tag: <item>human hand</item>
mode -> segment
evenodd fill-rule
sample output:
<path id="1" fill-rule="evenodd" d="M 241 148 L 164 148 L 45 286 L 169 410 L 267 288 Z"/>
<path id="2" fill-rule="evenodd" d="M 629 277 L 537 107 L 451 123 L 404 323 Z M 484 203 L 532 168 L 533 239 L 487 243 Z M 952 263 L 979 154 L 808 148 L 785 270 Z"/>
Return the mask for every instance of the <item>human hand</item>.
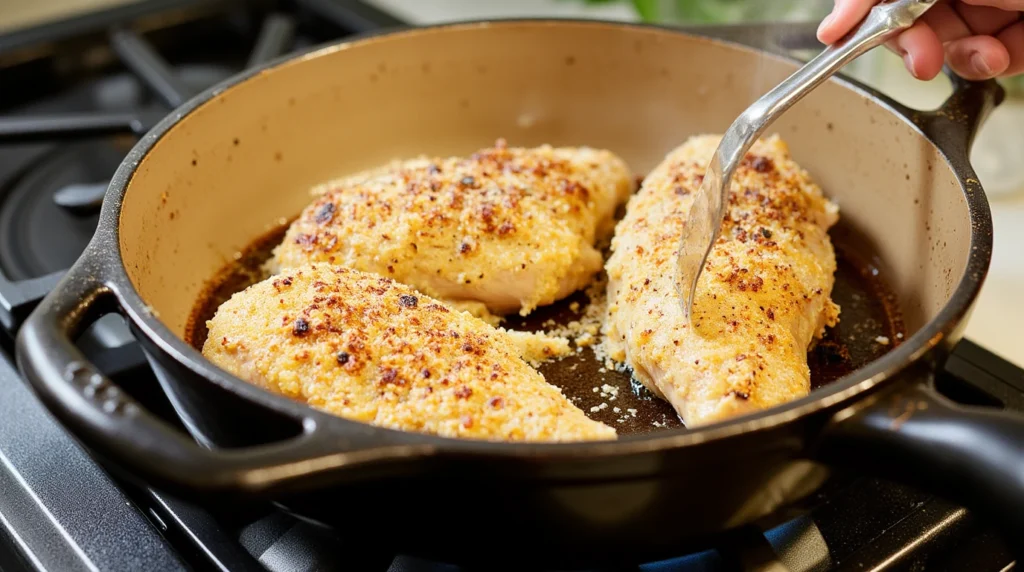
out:
<path id="1" fill-rule="evenodd" d="M 918 79 L 930 80 L 940 72 L 944 61 L 961 77 L 971 80 L 980 80 L 1024 73 L 1024 0 L 950 0 L 935 5 L 911 27 L 885 45 L 903 57 L 907 69 Z M 818 29 L 817 36 L 822 43 L 831 44 L 839 40 L 864 18 L 878 0 L 836 0 L 831 14 L 824 19 Z"/>

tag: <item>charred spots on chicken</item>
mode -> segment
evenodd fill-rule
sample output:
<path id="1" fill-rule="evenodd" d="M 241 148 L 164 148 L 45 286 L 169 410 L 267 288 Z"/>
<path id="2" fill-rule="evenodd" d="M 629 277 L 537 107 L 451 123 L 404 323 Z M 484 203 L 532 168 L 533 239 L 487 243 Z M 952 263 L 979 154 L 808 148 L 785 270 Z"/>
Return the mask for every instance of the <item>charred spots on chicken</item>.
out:
<path id="1" fill-rule="evenodd" d="M 310 330 L 310 325 L 308 321 L 304 318 L 300 317 L 295 320 L 292 331 L 294 336 L 298 337 L 302 337 L 308 334 Z"/>
<path id="2" fill-rule="evenodd" d="M 583 185 L 575 181 L 567 179 L 563 179 L 559 181 L 559 186 L 562 193 L 571 196 L 575 196 L 585 200 L 589 197 L 590 191 Z"/>
<path id="3" fill-rule="evenodd" d="M 315 216 L 315 222 L 320 225 L 325 225 L 331 222 L 335 214 L 336 210 L 335 204 L 332 202 L 326 202 L 317 212 Z"/>
<path id="4" fill-rule="evenodd" d="M 445 306 L 440 304 L 433 303 L 424 307 L 430 311 L 442 313 L 448 313 L 449 309 Z"/>
<path id="5" fill-rule="evenodd" d="M 473 395 L 473 391 L 470 387 L 463 385 L 456 389 L 454 393 L 455 397 L 459 399 L 467 399 Z"/>
<path id="6" fill-rule="evenodd" d="M 399 306 L 406 308 L 416 308 L 418 304 L 418 298 L 413 295 L 403 294 L 399 296 Z"/>
<path id="7" fill-rule="evenodd" d="M 344 351 L 340 351 L 336 356 L 336 361 L 337 359 L 338 364 L 343 366 L 349 363 L 351 358 L 350 354 Z"/>
<path id="8" fill-rule="evenodd" d="M 494 396 L 489 399 L 487 403 L 488 406 L 494 409 L 502 409 L 504 405 L 504 399 L 500 396 Z"/>
<path id="9" fill-rule="evenodd" d="M 401 386 L 405 386 L 405 380 L 399 377 L 397 369 L 387 368 L 381 372 L 381 376 L 378 382 L 378 385 L 383 386 L 390 385 Z"/>
<path id="10" fill-rule="evenodd" d="M 750 396 L 748 392 L 744 391 L 736 390 L 735 389 L 729 391 L 728 395 L 732 396 L 740 400 L 745 401 L 749 400 Z"/>
<path id="11" fill-rule="evenodd" d="M 755 171 L 762 174 L 772 172 L 775 168 L 774 161 L 768 157 L 757 155 L 759 156 L 748 156 L 743 162 L 748 164 Z"/>
<path id="12" fill-rule="evenodd" d="M 480 210 L 481 217 L 484 222 L 488 224 L 489 230 L 493 228 L 492 223 L 495 213 L 494 206 L 490 203 L 485 203 Z"/>
<path id="13" fill-rule="evenodd" d="M 759 343 L 763 346 L 772 346 L 776 341 L 776 336 L 773 334 L 763 335 L 765 334 L 758 334 L 757 337 Z"/>

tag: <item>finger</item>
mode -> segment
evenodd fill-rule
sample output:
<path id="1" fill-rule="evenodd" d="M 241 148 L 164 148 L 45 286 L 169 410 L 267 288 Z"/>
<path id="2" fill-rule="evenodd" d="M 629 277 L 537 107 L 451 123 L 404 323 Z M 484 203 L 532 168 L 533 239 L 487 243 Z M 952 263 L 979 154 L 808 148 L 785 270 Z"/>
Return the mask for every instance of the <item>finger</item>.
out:
<path id="1" fill-rule="evenodd" d="M 996 77 L 1006 72 L 1010 64 L 1010 54 L 1002 42 L 994 37 L 981 35 L 960 39 L 946 45 L 946 58 L 952 70 L 962 77 L 969 80 L 982 80 Z"/>
<path id="2" fill-rule="evenodd" d="M 887 44 L 902 57 L 907 68 L 915 78 L 926 80 L 930 80 L 940 73 L 944 62 L 944 55 L 943 46 L 935 32 L 925 21 L 919 21 Z"/>
<path id="3" fill-rule="evenodd" d="M 996 8 L 1007 11 L 1024 11 L 1024 0 L 959 0 L 965 4 L 977 6 L 984 6 Z"/>
<path id="4" fill-rule="evenodd" d="M 827 45 L 831 45 L 843 37 L 859 23 L 863 20 L 873 6 L 878 3 L 877 0 L 836 0 L 833 10 L 822 22 L 819 26 L 817 33 L 818 40 Z"/>
<path id="5" fill-rule="evenodd" d="M 1019 19 L 1019 12 L 1005 10 L 989 6 L 970 5 L 958 2 L 955 6 L 955 10 L 972 31 L 972 35 L 994 35 Z"/>
<path id="6" fill-rule="evenodd" d="M 1009 58 L 1009 64 L 1006 69 L 1002 72 L 1001 76 L 1008 76 L 1024 73 L 1024 20 L 1003 30 L 996 37 L 1003 45 L 1007 50 Z"/>
<path id="7" fill-rule="evenodd" d="M 975 34 L 961 16 L 959 12 L 950 3 L 940 3 L 933 7 L 920 18 L 935 31 L 941 43 L 945 43 L 970 36 Z"/>
<path id="8" fill-rule="evenodd" d="M 924 32 L 915 31 L 905 39 L 902 35 L 886 43 L 887 48 L 904 58 L 906 66 L 913 74 L 923 74 L 922 79 L 930 79 L 939 72 L 934 72 L 937 63 L 941 72 L 941 58 L 945 56 L 942 44 L 973 35 L 970 29 L 961 16 L 950 3 L 939 3 L 921 17 L 921 21 L 932 29 L 939 42 L 937 47 Z M 940 61 L 936 62 L 936 53 Z"/>

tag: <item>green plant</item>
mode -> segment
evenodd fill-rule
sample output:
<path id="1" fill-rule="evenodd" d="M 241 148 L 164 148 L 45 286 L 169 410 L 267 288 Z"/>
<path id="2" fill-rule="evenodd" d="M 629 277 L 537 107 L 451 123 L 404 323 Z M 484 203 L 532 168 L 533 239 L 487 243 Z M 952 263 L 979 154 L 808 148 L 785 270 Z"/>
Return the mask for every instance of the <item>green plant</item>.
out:
<path id="1" fill-rule="evenodd" d="M 1008 96 L 1016 98 L 1024 98 L 1024 75 L 1020 75 L 1002 79 L 1001 84 L 1006 88 Z"/>
<path id="2" fill-rule="evenodd" d="M 641 19 L 650 22 L 660 22 L 715 23 L 767 19 L 781 19 L 796 15 L 801 17 L 812 16 L 825 16 L 821 11 L 821 1 L 793 0 L 773 0 L 769 2 L 760 0 L 575 0 L 590 4 L 605 4 L 615 2 L 627 2 L 631 4 Z"/>

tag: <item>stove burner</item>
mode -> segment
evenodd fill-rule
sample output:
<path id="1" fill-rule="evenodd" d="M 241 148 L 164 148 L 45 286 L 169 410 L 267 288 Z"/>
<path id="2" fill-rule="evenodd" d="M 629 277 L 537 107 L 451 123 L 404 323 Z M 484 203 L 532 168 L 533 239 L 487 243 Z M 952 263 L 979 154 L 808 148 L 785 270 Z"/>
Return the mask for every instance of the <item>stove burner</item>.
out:
<path id="1" fill-rule="evenodd" d="M 60 207 L 53 200 L 54 193 L 65 187 L 86 182 L 100 182 L 108 180 L 134 142 L 111 139 L 98 143 L 81 143 L 61 148 L 43 158 L 7 191 L 0 206 L 0 270 L 10 280 L 23 280 L 66 269 L 75 262 L 94 233 L 99 218 L 95 212 L 82 216 Z"/>
<path id="2" fill-rule="evenodd" d="M 111 176 L 135 142 L 133 137 L 123 136 L 62 146 L 39 161 L 6 192 L 0 190 L 0 270 L 9 280 L 22 280 L 68 268 L 79 256 L 94 232 L 102 194 Z M 168 112 L 151 101 L 138 78 L 128 74 L 118 74 L 98 81 L 89 90 L 92 104 L 107 112 L 135 112 L 149 123 Z M 177 85 L 190 92 L 196 92 L 225 79 L 234 73 L 229 67 L 205 65 L 184 65 L 172 70 Z M 53 234 L 53 228 L 67 229 L 67 233 Z"/>
<path id="3" fill-rule="evenodd" d="M 103 199 L 108 185 L 104 183 L 94 183 L 92 184 L 75 184 L 61 188 L 54 193 L 53 198 L 55 204 L 77 215 L 86 215 L 97 212 L 101 208 Z"/>

